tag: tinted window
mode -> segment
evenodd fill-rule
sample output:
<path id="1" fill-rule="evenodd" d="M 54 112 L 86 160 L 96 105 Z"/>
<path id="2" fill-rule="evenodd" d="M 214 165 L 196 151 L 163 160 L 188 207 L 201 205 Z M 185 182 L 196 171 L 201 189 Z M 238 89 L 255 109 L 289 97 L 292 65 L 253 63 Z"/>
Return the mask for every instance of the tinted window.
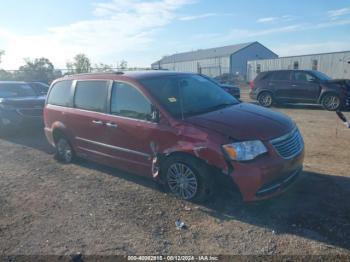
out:
<path id="1" fill-rule="evenodd" d="M 43 83 L 38 82 L 36 83 L 30 83 L 31 86 L 37 94 L 37 95 L 41 96 L 42 95 L 46 95 L 48 91 L 49 87 L 49 86 Z"/>
<path id="2" fill-rule="evenodd" d="M 303 72 L 294 72 L 294 79 L 292 79 L 298 82 L 311 82 L 315 80 L 315 77 L 310 74 Z"/>
<path id="3" fill-rule="evenodd" d="M 112 91 L 111 106 L 111 113 L 115 115 L 138 119 L 143 120 L 151 120 L 152 110 L 151 105 L 147 99 L 134 87 L 126 83 L 120 83 L 118 82 L 114 84 Z"/>
<path id="4" fill-rule="evenodd" d="M 281 81 L 286 81 L 290 80 L 290 72 L 288 71 L 278 71 L 274 73 L 273 72 L 272 79 L 272 80 Z"/>
<path id="5" fill-rule="evenodd" d="M 48 104 L 56 105 L 61 106 L 72 107 L 71 90 L 72 81 L 60 81 L 55 84 L 51 89 L 48 99 Z"/>
<path id="6" fill-rule="evenodd" d="M 208 112 L 213 111 L 239 103 L 236 99 L 226 92 L 215 83 L 199 75 L 182 75 L 178 75 L 159 77 L 141 80 L 142 83 L 148 90 L 163 106 L 171 114 L 175 117 L 180 118 L 198 114 L 202 114 Z"/>
<path id="7" fill-rule="evenodd" d="M 106 112 L 107 101 L 108 91 L 107 81 L 78 81 L 76 88 L 75 95 L 74 104 L 76 108 L 93 111 L 100 112 Z"/>
<path id="8" fill-rule="evenodd" d="M 24 84 L 10 83 L 1 83 L 0 86 L 0 98 L 20 97 L 25 97 L 36 96 L 36 94 L 32 88 L 28 84 L 22 83 Z"/>
<path id="9" fill-rule="evenodd" d="M 271 79 L 271 73 L 261 73 L 257 78 L 257 80 L 267 80 Z"/>

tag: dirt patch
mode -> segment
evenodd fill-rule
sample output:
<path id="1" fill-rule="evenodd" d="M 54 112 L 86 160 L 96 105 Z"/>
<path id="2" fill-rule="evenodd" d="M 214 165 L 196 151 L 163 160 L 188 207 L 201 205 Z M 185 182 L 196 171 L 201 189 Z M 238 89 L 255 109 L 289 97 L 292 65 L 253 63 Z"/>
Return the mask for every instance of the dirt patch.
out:
<path id="1" fill-rule="evenodd" d="M 289 106 L 272 109 L 287 114 L 297 122 L 304 136 L 306 147 L 305 172 L 296 184 L 287 192 L 281 196 L 268 201 L 250 204 L 240 202 L 238 195 L 233 192 L 220 192 L 205 207 L 178 200 L 159 190 L 152 181 L 106 167 L 84 161 L 69 165 L 58 164 L 52 157 L 52 151 L 40 129 L 6 138 L 0 139 L 0 255 L 27 255 L 44 254 L 66 255 L 76 253 L 105 255 L 118 254 L 306 254 L 350 254 L 350 149 L 350 131 L 345 129 L 337 119 L 334 113 L 325 111 L 318 107 Z M 175 221 L 180 218 L 189 227 L 184 230 L 176 230 Z M 247 95 L 244 91 L 242 99 L 247 100 Z"/>

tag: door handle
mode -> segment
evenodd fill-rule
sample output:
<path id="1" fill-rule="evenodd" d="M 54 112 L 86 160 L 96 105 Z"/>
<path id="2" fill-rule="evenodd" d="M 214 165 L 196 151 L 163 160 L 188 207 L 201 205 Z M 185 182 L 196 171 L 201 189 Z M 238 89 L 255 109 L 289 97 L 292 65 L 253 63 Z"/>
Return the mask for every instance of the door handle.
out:
<path id="1" fill-rule="evenodd" d="M 297 87 L 297 85 L 293 84 L 292 87 Z"/>
<path id="2" fill-rule="evenodd" d="M 103 125 L 103 122 L 98 120 L 93 120 L 92 123 L 96 125 Z"/>
<path id="3" fill-rule="evenodd" d="M 114 123 L 106 123 L 106 125 L 107 127 L 116 128 L 118 127 L 118 125 Z"/>

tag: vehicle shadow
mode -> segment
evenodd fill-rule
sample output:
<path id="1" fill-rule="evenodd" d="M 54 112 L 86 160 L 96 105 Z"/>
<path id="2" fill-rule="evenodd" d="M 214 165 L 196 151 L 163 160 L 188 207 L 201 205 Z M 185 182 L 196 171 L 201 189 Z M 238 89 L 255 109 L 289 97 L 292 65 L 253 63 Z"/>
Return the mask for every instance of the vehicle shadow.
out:
<path id="1" fill-rule="evenodd" d="M 27 126 L 20 130 L 15 130 L 6 134 L 0 136 L 0 139 L 5 140 L 12 143 L 21 145 L 27 147 L 34 148 L 34 149 L 42 151 L 49 154 L 53 154 L 55 150 L 51 147 L 47 141 L 45 136 L 43 127 L 34 126 Z"/>
<path id="2" fill-rule="evenodd" d="M 276 234 L 291 234 L 332 245 L 344 248 L 350 250 L 350 177 L 343 177 L 313 172 L 304 172 L 298 181 L 285 193 L 275 198 L 265 201 L 250 203 L 242 203 L 239 193 L 227 190 L 218 190 L 214 197 L 207 203 L 201 206 L 200 210 L 211 216 L 223 221 L 237 220 L 271 230 Z M 75 163 L 78 165 L 101 172 L 101 173 L 126 180 L 155 190 L 162 191 L 162 188 L 156 184 L 153 180 L 87 161 L 82 160 Z M 16 135 L 6 138 L 7 141 L 36 149 L 49 154 L 53 153 L 53 149 L 46 141 L 43 131 L 22 135 Z"/>
<path id="3" fill-rule="evenodd" d="M 294 184 L 290 190 L 275 198 L 265 201 L 250 203 L 245 203 L 239 202 L 237 196 L 233 195 L 228 192 L 220 192 L 211 202 L 206 205 L 208 214 L 222 220 L 230 220 L 234 219 L 269 229 L 277 234 L 292 234 L 348 249 L 350 249 L 350 178 L 317 173 L 313 172 L 304 172 L 298 181 Z"/>

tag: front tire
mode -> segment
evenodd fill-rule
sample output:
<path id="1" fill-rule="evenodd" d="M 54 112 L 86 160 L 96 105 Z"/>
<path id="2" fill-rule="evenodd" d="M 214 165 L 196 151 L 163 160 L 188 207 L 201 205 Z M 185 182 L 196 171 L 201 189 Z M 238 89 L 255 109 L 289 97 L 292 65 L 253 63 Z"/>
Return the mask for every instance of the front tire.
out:
<path id="1" fill-rule="evenodd" d="M 268 92 L 265 92 L 261 93 L 258 97 L 258 101 L 261 106 L 266 107 L 271 107 L 273 105 L 274 101 L 272 94 Z"/>
<path id="2" fill-rule="evenodd" d="M 7 136 L 9 133 L 8 129 L 3 123 L 3 121 L 0 116 L 0 136 Z"/>
<path id="3" fill-rule="evenodd" d="M 189 156 L 181 155 L 172 156 L 165 160 L 162 170 L 162 176 L 165 182 L 166 188 L 174 195 L 184 200 L 196 202 L 203 202 L 209 199 L 213 192 L 213 183 L 211 179 L 208 166 L 201 161 L 193 157 Z"/>
<path id="4" fill-rule="evenodd" d="M 341 107 L 341 101 L 338 95 L 334 94 L 328 94 L 324 95 L 321 102 L 323 107 L 327 110 L 330 111 L 336 111 L 340 109 Z"/>
<path id="5" fill-rule="evenodd" d="M 56 150 L 56 154 L 55 155 L 56 159 L 60 161 L 61 162 L 68 164 L 73 162 L 74 158 L 74 151 L 70 143 L 67 138 L 62 135 L 60 135 L 57 139 L 55 143 Z"/>

